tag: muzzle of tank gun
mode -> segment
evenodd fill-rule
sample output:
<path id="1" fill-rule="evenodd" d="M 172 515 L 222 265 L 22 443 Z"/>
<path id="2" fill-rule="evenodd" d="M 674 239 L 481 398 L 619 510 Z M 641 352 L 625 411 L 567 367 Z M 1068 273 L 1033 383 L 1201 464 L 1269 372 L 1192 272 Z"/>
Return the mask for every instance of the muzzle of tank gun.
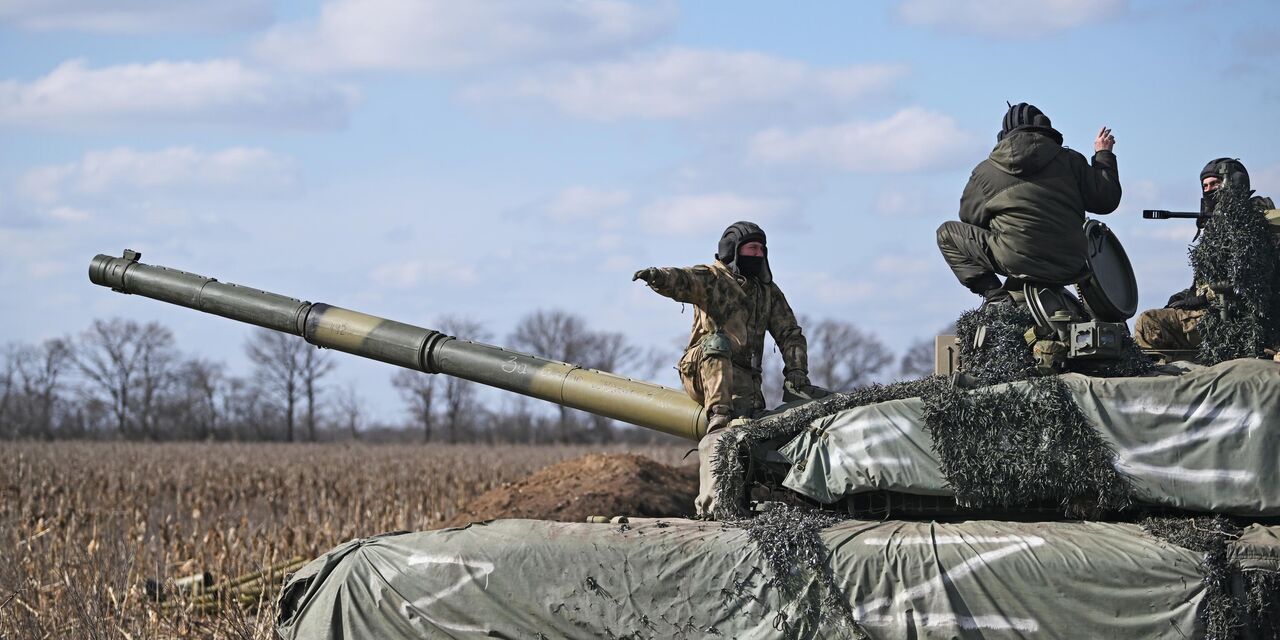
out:
<path id="1" fill-rule="evenodd" d="M 139 262 L 142 254 L 127 249 L 121 258 L 98 254 L 89 265 L 90 282 L 122 293 L 138 295 L 294 335 L 320 347 L 333 349 L 423 372 L 446 374 L 697 441 L 706 433 L 707 418 L 704 409 L 682 391 L 480 343 L 457 339 L 436 331 L 322 303 L 312 303 L 195 274 Z"/>

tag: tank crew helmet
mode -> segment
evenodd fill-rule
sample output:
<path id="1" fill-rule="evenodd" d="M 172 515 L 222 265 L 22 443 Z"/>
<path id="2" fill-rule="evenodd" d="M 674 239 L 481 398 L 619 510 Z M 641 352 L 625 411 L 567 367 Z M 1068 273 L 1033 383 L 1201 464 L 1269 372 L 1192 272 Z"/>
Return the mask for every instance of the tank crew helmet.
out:
<path id="1" fill-rule="evenodd" d="M 1224 180 L 1236 188 L 1241 188 L 1246 192 L 1250 192 L 1250 182 L 1247 170 L 1239 159 L 1222 157 L 1209 161 L 1200 174 L 1200 179 L 1202 192 L 1201 211 L 1207 213 L 1212 212 L 1216 207 L 1218 200 L 1218 190 Z M 1199 218 L 1197 223 L 1201 228 L 1205 222 L 1204 218 Z M 1213 181 L 1209 181 L 1210 178 L 1217 178 Z"/>
<path id="2" fill-rule="evenodd" d="M 771 282 L 771 272 L 768 265 L 768 253 L 766 236 L 763 230 L 753 222 L 739 221 L 729 226 L 722 235 L 715 258 L 737 274 L 755 278 L 765 283 Z M 739 256 L 742 246 L 751 242 L 758 242 L 765 246 L 763 257 Z"/>
<path id="3" fill-rule="evenodd" d="M 1200 174 L 1202 189 L 1207 190 L 1204 182 L 1207 178 L 1215 177 L 1229 181 L 1234 185 L 1242 188 L 1246 191 L 1250 190 L 1250 184 L 1248 172 L 1239 159 L 1223 157 L 1209 161 Z M 1218 188 L 1216 182 L 1212 189 Z"/>
<path id="4" fill-rule="evenodd" d="M 1020 131 L 1029 131 L 1042 134 L 1054 140 L 1057 144 L 1061 144 L 1063 140 L 1061 133 L 1052 127 L 1051 121 L 1039 108 L 1027 103 L 1011 104 L 1002 121 L 1002 128 L 997 135 L 997 140 L 1001 142 L 1008 134 Z"/>

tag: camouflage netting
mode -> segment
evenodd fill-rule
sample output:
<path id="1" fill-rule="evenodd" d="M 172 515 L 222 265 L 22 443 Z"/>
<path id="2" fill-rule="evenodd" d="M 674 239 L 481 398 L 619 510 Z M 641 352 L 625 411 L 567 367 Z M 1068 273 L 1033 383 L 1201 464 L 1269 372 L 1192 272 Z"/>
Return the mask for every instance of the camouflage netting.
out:
<path id="1" fill-rule="evenodd" d="M 820 531 L 841 521 L 840 517 L 819 511 L 780 504 L 748 521 L 739 521 L 767 561 L 774 576 L 771 581 L 789 603 L 775 616 L 774 627 L 786 638 L 798 637 L 803 627 L 799 623 L 828 631 L 838 630 L 841 636 L 860 639 L 871 637 L 855 622 L 846 596 L 835 580 L 830 563 L 830 553 L 819 536 Z"/>
<path id="2" fill-rule="evenodd" d="M 1140 524 L 1147 532 L 1169 543 L 1204 554 L 1202 565 L 1206 592 L 1205 601 L 1198 614 L 1205 629 L 1205 640 L 1235 640 L 1245 638 L 1280 639 L 1280 573 L 1260 570 L 1245 571 L 1228 559 L 1228 544 L 1241 536 L 1241 529 L 1224 516 L 1195 518 L 1147 518 Z M 1242 577 L 1242 589 L 1232 589 L 1233 578 L 1236 574 Z"/>
<path id="3" fill-rule="evenodd" d="M 923 396 L 932 389 L 939 389 L 950 384 L 942 377 L 931 377 L 920 380 L 884 385 L 875 384 L 846 393 L 838 393 L 784 412 L 749 421 L 729 430 L 717 445 L 712 472 L 718 478 L 716 506 L 714 515 L 717 520 L 732 520 L 748 517 L 745 508 L 749 489 L 746 464 L 753 444 L 774 438 L 794 436 L 818 418 L 856 407 L 898 399 Z"/>
<path id="4" fill-rule="evenodd" d="M 1026 379 L 1036 375 L 1036 362 L 1026 341 L 1026 332 L 1036 324 L 1025 305 L 1000 304 L 967 311 L 955 322 L 960 360 L 963 364 L 963 371 L 981 383 L 987 385 Z M 1105 377 L 1124 377 L 1144 375 L 1156 369 L 1154 361 L 1143 353 L 1131 336 L 1125 335 L 1120 358 L 1112 360 L 1069 362 L 1069 368 L 1090 375 Z M 975 346 L 975 336 L 981 327 L 986 327 L 982 347 Z"/>
<path id="5" fill-rule="evenodd" d="M 964 312 L 956 322 L 956 331 L 960 360 L 963 364 L 963 371 L 983 384 L 996 384 L 1029 378 L 1035 374 L 1036 363 L 1025 339 L 1025 332 L 1036 323 L 1024 305 L 998 304 Z M 974 346 L 975 336 L 981 327 L 986 327 L 982 347 Z"/>
<path id="6" fill-rule="evenodd" d="M 1265 347 L 1275 347 L 1280 340 L 1280 259 L 1261 208 L 1250 199 L 1251 192 L 1229 185 L 1219 191 L 1219 206 L 1205 224 L 1199 239 L 1190 249 L 1190 259 L 1196 282 L 1213 285 L 1224 283 L 1234 287 L 1234 295 L 1216 296 L 1199 326 L 1202 337 L 1199 358 L 1202 363 L 1213 364 L 1236 358 L 1263 356 Z"/>
<path id="7" fill-rule="evenodd" d="M 1121 509 L 1131 504 L 1132 489 L 1128 479 L 1115 468 L 1114 452 L 1085 418 L 1066 385 L 1056 377 L 1035 378 L 1026 386 L 980 389 L 968 392 L 944 385 L 924 397 L 924 419 L 946 478 L 960 505 L 979 508 L 1012 507 L 1040 503 L 1060 503 L 1068 515 L 1087 516 L 1094 512 Z"/>
<path id="8" fill-rule="evenodd" d="M 718 444 L 713 472 L 718 477 L 716 519 L 742 518 L 749 488 L 745 467 L 753 444 L 769 439 L 794 436 L 819 418 L 860 406 L 909 397 L 925 399 L 925 427 L 930 431 L 943 473 L 961 505 L 977 508 L 1009 507 L 1047 503 L 1060 503 L 1067 514 L 1079 516 L 1128 506 L 1132 492 L 1130 481 L 1115 469 L 1113 452 L 1084 416 L 1065 385 L 1055 376 L 1032 378 L 1036 367 L 1023 336 L 1032 319 L 1021 305 L 996 305 L 964 313 L 957 322 L 960 356 L 970 374 L 986 385 L 1031 379 L 1029 388 L 982 388 L 965 392 L 939 376 L 842 393 L 733 428 Z M 987 326 L 982 348 L 974 348 L 972 337 L 979 326 Z"/>

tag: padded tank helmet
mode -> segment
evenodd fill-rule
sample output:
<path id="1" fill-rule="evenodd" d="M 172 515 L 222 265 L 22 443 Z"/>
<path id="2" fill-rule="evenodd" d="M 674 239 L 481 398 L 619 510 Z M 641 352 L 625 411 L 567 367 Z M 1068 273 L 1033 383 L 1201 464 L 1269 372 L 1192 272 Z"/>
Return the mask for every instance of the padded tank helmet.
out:
<path id="1" fill-rule="evenodd" d="M 1209 161 L 1199 175 L 1202 185 L 1205 178 L 1216 176 L 1248 191 L 1251 190 L 1249 176 L 1247 170 L 1239 159 L 1223 157 Z"/>
<path id="2" fill-rule="evenodd" d="M 719 242 L 715 258 L 735 273 L 741 275 L 752 275 L 744 272 L 737 257 L 742 246 L 750 242 L 759 242 L 765 246 L 764 254 L 758 273 L 754 275 L 760 281 L 766 283 L 771 282 L 772 278 L 768 262 L 768 253 L 766 236 L 764 232 L 757 224 L 747 221 L 739 221 L 729 226 L 724 232 Z"/>

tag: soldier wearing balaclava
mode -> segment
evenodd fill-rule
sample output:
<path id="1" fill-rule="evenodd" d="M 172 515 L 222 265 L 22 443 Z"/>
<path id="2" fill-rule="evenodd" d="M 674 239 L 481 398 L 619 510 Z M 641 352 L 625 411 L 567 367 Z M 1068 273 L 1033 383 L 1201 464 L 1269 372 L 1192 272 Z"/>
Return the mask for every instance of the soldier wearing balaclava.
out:
<path id="1" fill-rule="evenodd" d="M 1208 283 L 1193 283 L 1191 287 L 1172 295 L 1164 308 L 1147 310 L 1140 314 L 1135 321 L 1134 339 L 1141 348 L 1165 352 L 1198 350 L 1202 341 L 1199 324 L 1210 307 L 1213 294 Z M 1197 218 L 1197 228 L 1203 228 L 1208 216 L 1213 214 L 1219 203 L 1220 189 L 1227 183 L 1250 194 L 1252 204 L 1264 212 L 1274 240 L 1280 245 L 1280 211 L 1276 211 L 1271 198 L 1252 195 L 1249 173 L 1240 159 L 1221 157 L 1210 160 L 1200 172 L 1201 212 L 1207 217 Z"/>
<path id="2" fill-rule="evenodd" d="M 686 393 L 705 407 L 708 418 L 708 434 L 700 443 L 700 494 L 696 505 L 699 515 L 709 516 L 714 512 L 715 488 L 711 469 L 715 446 L 733 417 L 752 417 L 765 409 L 761 368 L 765 332 L 771 334 L 783 357 L 784 399 L 819 397 L 827 393 L 809 384 L 806 339 L 785 297 L 771 276 L 765 232 L 758 225 L 746 221 L 734 223 L 721 236 L 713 263 L 684 268 L 649 268 L 636 272 L 632 280 L 641 279 L 659 294 L 694 306 L 692 332 L 685 352 L 677 366 Z"/>
<path id="3" fill-rule="evenodd" d="M 1087 275 L 1087 245 L 1083 227 L 1086 212 L 1107 214 L 1117 209 L 1121 194 L 1112 131 L 1104 126 L 1095 138 L 1092 160 L 1062 145 L 1063 137 L 1043 112 L 1033 105 L 1021 103 L 1008 107 L 993 152 L 974 168 L 961 198 L 959 220 L 943 223 L 937 231 L 937 245 L 959 281 L 973 292 L 984 297 L 984 304 L 1011 301 L 1009 291 L 1022 281 L 1054 286 L 1076 283 Z M 1013 279 L 1012 283 L 1001 282 L 1000 275 Z"/>

